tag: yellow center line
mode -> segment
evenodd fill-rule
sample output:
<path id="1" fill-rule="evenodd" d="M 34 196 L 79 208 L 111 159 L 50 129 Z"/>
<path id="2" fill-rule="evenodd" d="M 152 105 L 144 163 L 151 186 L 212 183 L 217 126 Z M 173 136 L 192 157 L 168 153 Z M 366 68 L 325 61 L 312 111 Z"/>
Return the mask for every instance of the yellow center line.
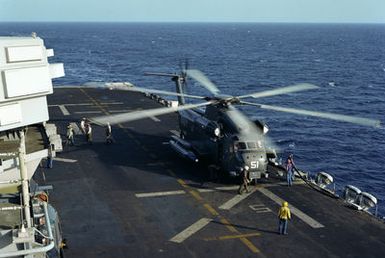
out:
<path id="1" fill-rule="evenodd" d="M 251 242 L 246 238 L 240 238 L 241 241 L 254 253 L 260 253 L 260 250 Z"/>
<path id="2" fill-rule="evenodd" d="M 243 238 L 256 236 L 260 236 L 260 233 L 250 233 L 248 234 L 234 235 L 222 236 L 217 239 L 221 240 L 234 239 L 239 238 Z"/>
<path id="3" fill-rule="evenodd" d="M 226 240 L 233 239 L 244 238 L 249 237 L 260 236 L 260 233 L 251 233 L 247 234 L 233 235 L 228 235 L 217 237 L 207 238 L 203 239 L 206 241 L 219 240 Z"/>
<path id="4" fill-rule="evenodd" d="M 107 115 L 111 114 L 97 101 L 92 97 L 82 88 L 80 88 L 80 91 L 82 91 L 82 93 L 86 95 L 105 115 Z"/>
<path id="5" fill-rule="evenodd" d="M 192 196 L 199 201 L 202 201 L 203 199 L 198 192 L 194 190 L 191 190 L 189 191 Z"/>
<path id="6" fill-rule="evenodd" d="M 84 95 L 85 94 L 94 104 L 95 105 L 106 115 L 110 115 L 111 113 L 106 110 L 103 106 L 103 105 L 99 103 L 96 99 L 91 96 L 82 88 L 80 88 L 80 89 Z M 119 128 L 123 129 L 130 138 L 134 139 L 134 141 L 137 145 L 141 146 L 144 151 L 148 153 L 148 149 L 144 146 L 141 145 L 140 141 L 139 141 L 133 137 L 121 123 L 120 123 L 118 124 L 117 124 Z M 151 153 L 149 154 L 153 159 L 157 159 L 157 157 L 155 154 Z"/>
<path id="7" fill-rule="evenodd" d="M 216 216 L 220 215 L 218 213 L 210 204 L 206 203 L 205 202 L 204 206 L 212 215 Z"/>
<path id="8" fill-rule="evenodd" d="M 234 226 L 232 226 L 230 222 L 226 219 L 222 217 L 220 220 L 220 222 L 226 226 L 229 230 L 230 231 L 235 233 L 239 233 Z"/>
<path id="9" fill-rule="evenodd" d="M 187 188 L 188 187 L 184 181 L 185 180 L 179 179 L 177 179 L 177 182 L 182 186 L 185 188 Z"/>

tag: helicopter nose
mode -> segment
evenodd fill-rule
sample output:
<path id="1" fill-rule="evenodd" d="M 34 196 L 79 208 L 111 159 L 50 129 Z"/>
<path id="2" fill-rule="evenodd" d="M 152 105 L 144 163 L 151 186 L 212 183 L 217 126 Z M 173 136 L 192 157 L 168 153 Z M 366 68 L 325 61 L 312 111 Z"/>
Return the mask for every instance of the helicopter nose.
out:
<path id="1" fill-rule="evenodd" d="M 246 165 L 252 170 L 263 170 L 265 166 L 266 162 L 266 158 L 264 154 L 265 153 L 246 153 L 242 155 L 243 160 L 245 164 Z"/>

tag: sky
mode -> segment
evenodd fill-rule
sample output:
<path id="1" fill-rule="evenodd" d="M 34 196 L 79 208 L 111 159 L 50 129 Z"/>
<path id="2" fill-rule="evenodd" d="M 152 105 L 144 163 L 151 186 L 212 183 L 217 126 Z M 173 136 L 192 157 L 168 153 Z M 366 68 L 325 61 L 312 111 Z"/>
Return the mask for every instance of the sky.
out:
<path id="1" fill-rule="evenodd" d="M 0 0 L 0 22 L 35 22 L 39 21 L 62 22 L 74 22 L 78 21 L 85 22 L 269 22 L 344 23 L 385 23 L 385 0 L 107 0 Z"/>

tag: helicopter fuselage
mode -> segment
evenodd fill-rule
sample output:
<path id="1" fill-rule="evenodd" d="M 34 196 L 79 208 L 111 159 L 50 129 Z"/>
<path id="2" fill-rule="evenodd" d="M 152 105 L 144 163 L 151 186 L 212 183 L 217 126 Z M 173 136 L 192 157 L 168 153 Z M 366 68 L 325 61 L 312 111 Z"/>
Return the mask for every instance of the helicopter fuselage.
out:
<path id="1" fill-rule="evenodd" d="M 179 111 L 180 142 L 174 138 L 174 142 L 178 142 L 178 153 L 192 160 L 204 160 L 217 167 L 226 174 L 234 177 L 239 176 L 242 170 L 247 166 L 249 167 L 249 175 L 250 179 L 258 179 L 267 171 L 267 157 L 262 135 L 252 133 L 247 129 L 255 124 L 234 124 L 233 119 L 229 118 L 230 113 L 235 111 L 228 107 L 220 105 L 207 106 L 205 111 L 197 109 Z M 182 152 L 180 147 L 185 148 Z"/>

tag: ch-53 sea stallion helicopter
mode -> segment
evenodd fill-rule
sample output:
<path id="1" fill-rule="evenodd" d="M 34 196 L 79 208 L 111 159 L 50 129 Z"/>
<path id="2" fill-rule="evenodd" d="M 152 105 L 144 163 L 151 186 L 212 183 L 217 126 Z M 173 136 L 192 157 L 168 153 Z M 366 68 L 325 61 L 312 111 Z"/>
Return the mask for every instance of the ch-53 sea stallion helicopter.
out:
<path id="1" fill-rule="evenodd" d="M 249 176 L 250 180 L 261 178 L 267 171 L 268 162 L 276 157 L 276 149 L 266 135 L 268 128 L 262 121 L 253 121 L 237 109 L 234 105 L 248 105 L 263 109 L 285 112 L 308 116 L 312 116 L 370 126 L 380 126 L 380 121 L 365 118 L 282 107 L 260 104 L 243 100 L 251 97 L 255 99 L 319 88 L 314 85 L 305 83 L 239 96 L 222 95 L 218 89 L 200 70 L 182 69 L 181 74 L 155 73 L 146 73 L 146 75 L 166 76 L 171 78 L 176 83 L 176 93 L 167 91 L 132 87 L 127 90 L 139 92 L 173 96 L 178 97 L 178 107 L 165 107 L 138 111 L 115 115 L 91 118 L 92 122 L 101 125 L 109 123 L 114 124 L 146 118 L 150 116 L 157 116 L 178 111 L 180 136 L 172 135 L 170 141 L 171 147 L 180 155 L 195 162 L 204 160 L 229 176 L 235 177 L 240 175 L 241 171 L 247 166 L 249 170 Z M 191 77 L 211 92 L 211 96 L 201 96 L 185 94 L 187 77 Z M 186 104 L 185 98 L 196 99 L 203 101 L 203 103 Z"/>

